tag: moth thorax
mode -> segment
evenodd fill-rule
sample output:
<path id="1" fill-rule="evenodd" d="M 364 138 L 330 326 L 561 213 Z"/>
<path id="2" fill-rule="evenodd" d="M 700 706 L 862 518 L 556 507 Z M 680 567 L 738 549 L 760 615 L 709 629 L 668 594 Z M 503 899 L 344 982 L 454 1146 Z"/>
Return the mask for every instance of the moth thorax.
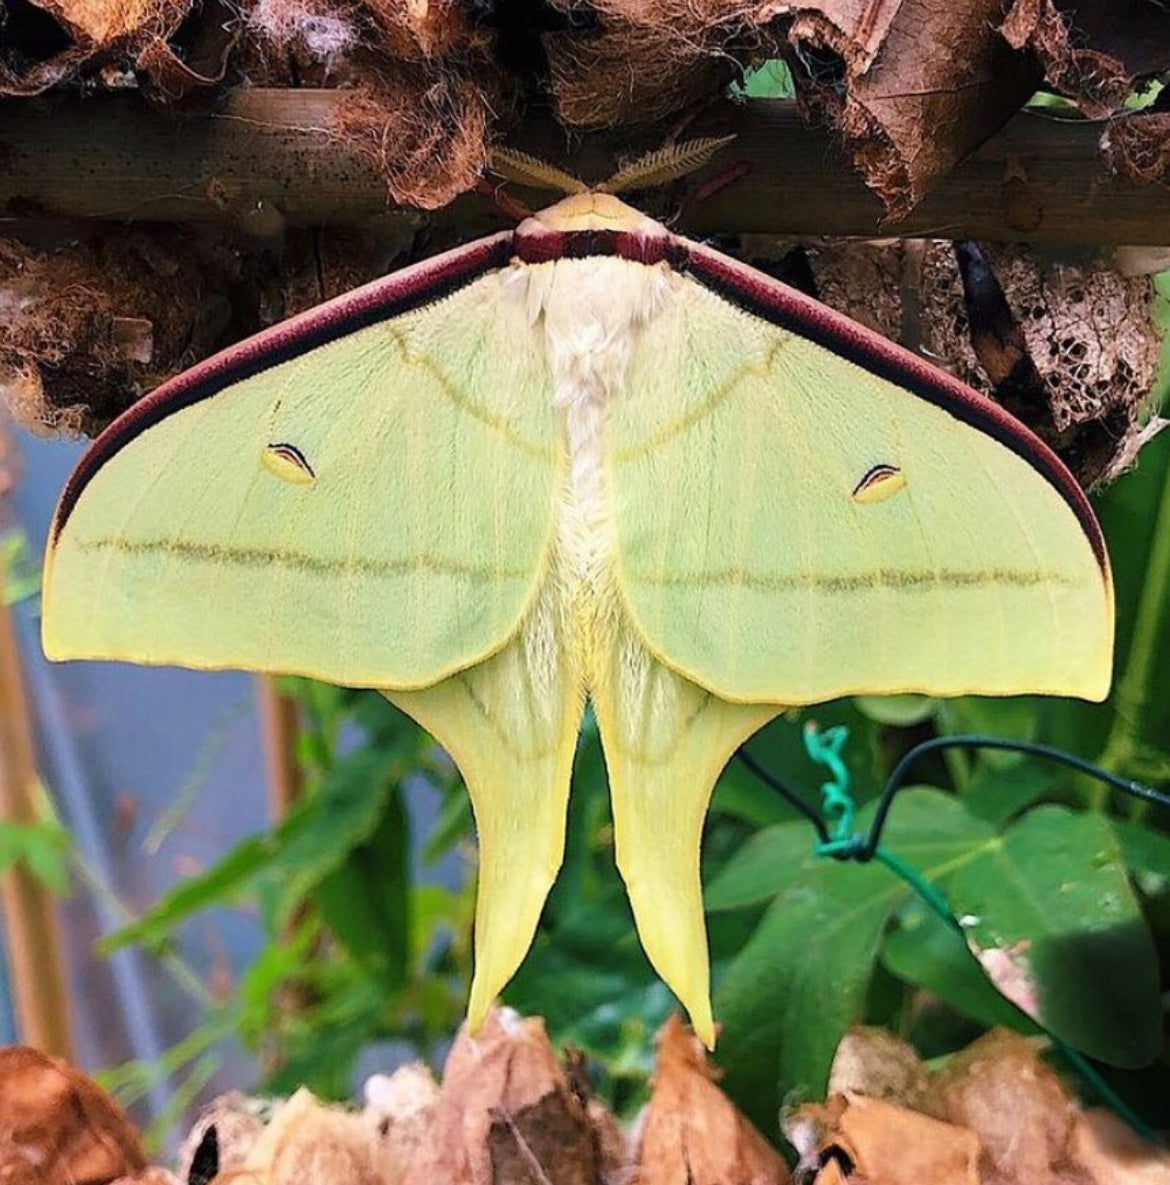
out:
<path id="1" fill-rule="evenodd" d="M 611 257 L 561 260 L 531 268 L 533 283 L 540 285 L 541 315 L 553 384 L 552 398 L 561 415 L 569 466 L 558 523 L 558 541 L 567 576 L 585 598 L 606 585 L 612 552 L 612 526 L 603 460 L 603 439 L 609 404 L 623 385 L 634 336 L 662 305 L 667 290 L 663 270 Z"/>

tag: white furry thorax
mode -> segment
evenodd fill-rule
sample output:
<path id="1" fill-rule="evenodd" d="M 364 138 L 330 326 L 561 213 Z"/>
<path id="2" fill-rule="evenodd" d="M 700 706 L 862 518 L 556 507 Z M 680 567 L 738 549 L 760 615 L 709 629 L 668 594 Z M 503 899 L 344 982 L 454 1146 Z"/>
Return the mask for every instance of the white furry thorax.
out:
<path id="1" fill-rule="evenodd" d="M 530 322 L 542 330 L 552 377 L 551 401 L 561 414 L 569 468 L 558 515 L 556 547 L 559 578 L 573 586 L 574 593 L 599 593 L 606 580 L 613 547 L 611 518 L 602 453 L 606 419 L 611 403 L 621 390 L 631 350 L 641 329 L 668 304 L 676 288 L 676 278 L 666 265 L 646 265 L 615 257 L 593 257 L 517 266 L 514 283 L 524 284 L 524 298 Z"/>

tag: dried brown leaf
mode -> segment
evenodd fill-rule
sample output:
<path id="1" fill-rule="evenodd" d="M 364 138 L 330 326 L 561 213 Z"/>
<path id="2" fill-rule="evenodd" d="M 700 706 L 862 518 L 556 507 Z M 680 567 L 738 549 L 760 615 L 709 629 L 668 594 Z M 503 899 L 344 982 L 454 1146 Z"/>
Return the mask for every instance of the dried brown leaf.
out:
<path id="1" fill-rule="evenodd" d="M 430 1140 L 433 1117 L 439 1098 L 439 1087 L 429 1069 L 417 1062 L 400 1068 L 391 1075 L 375 1075 L 366 1082 L 363 1118 L 374 1130 L 382 1147 L 386 1150 L 384 1161 L 387 1185 L 413 1185 L 408 1176 L 408 1168 L 426 1142 Z"/>
<path id="2" fill-rule="evenodd" d="M 937 180 L 1002 126 L 1034 90 L 1039 77 L 1029 58 L 1013 53 L 993 29 L 1002 11 L 1002 0 L 968 0 L 959 6 L 946 0 L 888 0 L 880 5 L 863 0 L 806 0 L 798 4 L 768 4 L 765 12 L 793 11 L 788 55 L 805 109 L 836 123 L 869 187 L 881 198 L 891 221 L 906 215 Z"/>
<path id="3" fill-rule="evenodd" d="M 147 1166 L 136 1131 L 112 1099 L 89 1078 L 60 1060 L 26 1047 L 0 1048 L 0 1179 L 7 1185 L 105 1185 L 117 1178 L 138 1173 Z"/>
<path id="4" fill-rule="evenodd" d="M 651 1096 L 641 1123 L 641 1133 L 636 1158 L 637 1185 L 673 1185 L 685 1181 L 693 1185 L 779 1185 L 790 1178 L 785 1161 L 715 1084 L 716 1072 L 708 1063 L 702 1044 L 676 1015 L 672 1015 L 657 1036 L 657 1057 Z"/>

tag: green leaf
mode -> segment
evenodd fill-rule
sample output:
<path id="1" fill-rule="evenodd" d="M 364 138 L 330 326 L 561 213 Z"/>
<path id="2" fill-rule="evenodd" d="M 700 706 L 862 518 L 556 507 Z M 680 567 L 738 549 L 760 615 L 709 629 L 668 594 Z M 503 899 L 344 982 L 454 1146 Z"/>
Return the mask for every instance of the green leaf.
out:
<path id="1" fill-rule="evenodd" d="M 155 946 L 163 942 L 178 923 L 194 912 L 212 905 L 225 905 L 238 901 L 260 871 L 272 862 L 278 845 L 276 833 L 264 833 L 244 840 L 204 873 L 185 879 L 161 898 L 147 914 L 101 939 L 98 944 L 99 951 L 106 954 L 132 943 Z"/>
<path id="2" fill-rule="evenodd" d="M 391 992 L 405 987 L 412 965 L 412 933 L 409 855 L 410 843 L 409 819 L 400 792 L 390 793 L 373 834 L 350 851 L 345 861 L 322 879 L 311 896 L 328 928 L 347 951 Z"/>
<path id="3" fill-rule="evenodd" d="M 758 899 L 758 884 L 781 887 L 754 935 L 723 975 L 716 989 L 716 1012 L 724 1028 L 717 1051 L 731 1096 L 765 1130 L 775 1133 L 777 1112 L 787 1092 L 797 1089 L 817 1098 L 824 1088 L 832 1056 L 844 1032 L 861 1014 L 883 930 L 893 909 L 911 893 L 910 887 L 883 866 L 848 864 L 812 854 L 813 829 L 790 823 L 749 841 L 739 868 L 733 858 L 711 888 L 709 899 L 720 905 Z M 996 839 L 989 825 L 971 816 L 954 796 L 928 788 L 909 788 L 896 798 L 882 843 L 929 878 L 944 876 L 978 858 Z M 873 818 L 873 803 L 858 815 L 858 828 L 865 829 Z"/>
<path id="4" fill-rule="evenodd" d="M 67 891 L 69 883 L 68 865 L 70 842 L 67 832 L 56 818 L 50 815 L 35 823 L 24 824 L 0 823 L 0 873 L 6 872 L 18 863 L 23 863 L 30 873 L 54 894 L 61 895 Z"/>
<path id="5" fill-rule="evenodd" d="M 968 943 L 997 988 L 1053 1033 L 1087 1054 L 1115 1066 L 1132 1067 L 1149 1064 L 1161 1047 L 1161 1015 L 1156 954 L 1151 936 L 1129 885 L 1119 845 L 1108 821 L 1095 814 L 1076 814 L 1062 807 L 1040 806 L 1029 813 L 975 859 L 956 869 L 943 887 L 951 906 L 963 921 Z"/>
<path id="6" fill-rule="evenodd" d="M 1131 873 L 1135 875 L 1140 889 L 1148 898 L 1170 892 L 1170 837 L 1143 824 L 1113 820 L 1112 825 L 1126 863 Z"/>
<path id="7" fill-rule="evenodd" d="M 1034 804 L 1052 789 L 1058 775 L 1051 764 L 1037 760 L 1021 760 L 1005 766 L 980 760 L 974 773 L 963 789 L 962 799 L 966 809 L 976 816 L 999 827 Z"/>
<path id="8" fill-rule="evenodd" d="M 770 1139 L 777 1137 L 779 1110 L 790 1090 L 809 1098 L 822 1098 L 831 1061 L 842 1034 L 860 1015 L 881 935 L 892 907 L 908 891 L 883 868 L 875 865 L 814 865 L 810 856 L 801 882 L 792 884 L 776 897 L 751 940 L 724 975 L 715 995 L 716 1014 L 723 1026 L 715 1058 L 725 1072 L 723 1087 Z"/>
<path id="9" fill-rule="evenodd" d="M 911 901 L 898 913 L 897 924 L 886 936 L 880 956 L 886 969 L 899 978 L 928 991 L 954 1009 L 990 1027 L 1002 1026 L 1029 1033 L 1037 1032 L 1035 1025 L 994 988 L 959 933 L 920 901 Z"/>
<path id="10" fill-rule="evenodd" d="M 802 821 L 784 823 L 767 828 L 755 834 L 728 861 L 705 892 L 706 910 L 714 912 L 741 908 L 770 900 L 793 883 L 807 876 L 817 835 L 809 823 Z"/>
<path id="11" fill-rule="evenodd" d="M 786 62 L 781 59 L 769 59 L 757 67 L 745 69 L 742 84 L 733 84 L 731 93 L 751 98 L 792 98 L 795 92 L 791 73 Z"/>

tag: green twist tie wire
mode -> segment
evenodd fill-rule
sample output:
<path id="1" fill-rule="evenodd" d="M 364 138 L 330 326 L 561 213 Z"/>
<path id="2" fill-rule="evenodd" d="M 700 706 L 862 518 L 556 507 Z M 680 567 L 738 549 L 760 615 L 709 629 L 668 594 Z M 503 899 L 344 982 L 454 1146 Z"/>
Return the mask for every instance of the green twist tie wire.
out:
<path id="1" fill-rule="evenodd" d="M 866 845 L 865 838 L 854 831 L 856 808 L 850 789 L 850 775 L 840 753 L 848 739 L 847 726 L 834 726 L 822 731 L 811 720 L 802 731 L 808 757 L 829 769 L 832 779 L 821 785 L 823 809 L 831 839 L 816 844 L 816 854 L 842 859 L 871 858 L 884 865 L 917 893 L 933 912 L 966 941 L 963 928 L 940 890 L 916 868 L 878 843 L 869 857 L 863 855 Z M 1149 1142 L 1158 1143 L 1158 1135 L 1117 1093 L 1083 1054 L 1041 1024 L 1038 1019 L 1018 1010 L 1034 1022 L 1101 1099 Z"/>
<path id="2" fill-rule="evenodd" d="M 852 850 L 856 841 L 854 830 L 856 807 L 850 789 L 850 775 L 841 755 L 849 734 L 847 726 L 839 725 L 820 731 L 814 722 L 808 722 L 803 731 L 804 745 L 811 760 L 826 767 L 832 776 L 831 780 L 823 783 L 821 787 L 823 810 L 829 829 L 830 841 L 817 844 L 816 851 L 822 855 L 843 855 Z"/>

